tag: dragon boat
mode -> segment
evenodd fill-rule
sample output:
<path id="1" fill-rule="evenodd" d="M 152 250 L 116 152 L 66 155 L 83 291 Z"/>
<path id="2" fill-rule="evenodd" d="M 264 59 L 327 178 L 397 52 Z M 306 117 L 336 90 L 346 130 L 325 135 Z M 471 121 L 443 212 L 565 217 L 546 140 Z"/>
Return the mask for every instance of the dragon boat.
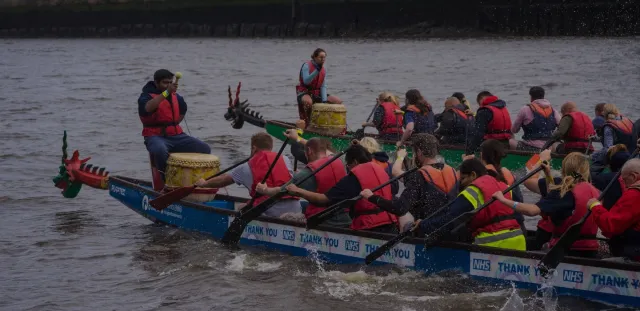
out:
<path id="1" fill-rule="evenodd" d="M 317 137 L 329 139 L 336 151 L 341 151 L 347 148 L 355 137 L 355 131 L 346 131 L 346 109 L 332 108 L 331 106 L 345 107 L 341 105 L 314 104 L 312 115 L 312 126 L 304 130 L 302 137 L 306 139 Z M 245 122 L 257 127 L 262 128 L 269 134 L 275 138 L 282 141 L 286 139 L 283 133 L 287 130 L 296 128 L 296 124 L 290 122 L 275 120 L 265 120 L 260 113 L 249 108 L 250 104 L 247 100 L 240 102 L 237 96 L 241 85 L 239 85 L 235 101 L 231 101 L 231 94 L 229 90 L 229 106 L 225 118 L 232 123 L 233 129 L 239 129 L 243 127 Z M 524 168 L 526 163 L 534 153 L 525 151 L 508 150 L 506 158 L 502 159 L 502 166 L 514 171 Z M 456 166 L 460 164 L 465 150 L 464 146 L 446 145 L 440 145 L 440 153 L 449 165 Z M 397 141 L 379 139 L 377 135 L 367 133 L 365 136 L 376 138 L 383 150 L 388 153 L 395 153 Z M 560 169 L 564 155 L 560 154 L 552 154 L 552 168 Z M 322 125 L 314 124 L 317 119 Z M 338 131 L 334 130 L 337 125 Z"/>
<path id="2" fill-rule="evenodd" d="M 455 242 L 441 242 L 430 248 L 425 248 L 423 238 L 407 238 L 378 259 L 374 264 L 392 264 L 428 274 L 449 271 L 457 271 L 480 281 L 508 287 L 513 283 L 516 287 L 535 291 L 552 285 L 557 295 L 570 295 L 610 304 L 640 308 L 640 264 L 572 257 L 565 257 L 550 279 L 543 278 L 537 267 L 543 253 L 506 250 Z M 204 197 L 197 197 L 201 202 L 195 202 L 184 199 L 159 211 L 153 208 L 148 202 L 162 194 L 156 182 L 139 180 L 122 176 L 110 176 L 105 169 L 88 164 L 88 159 L 80 159 L 78 151 L 67 157 L 66 131 L 63 140 L 63 155 L 58 176 L 53 178 L 55 186 L 61 189 L 64 197 L 71 198 L 77 196 L 83 184 L 96 189 L 108 190 L 111 197 L 152 222 L 178 228 L 183 230 L 204 233 L 216 239 L 221 239 L 237 215 L 237 209 L 249 199 L 206 192 Z M 387 234 L 353 230 L 322 225 L 315 229 L 307 231 L 304 223 L 262 216 L 248 224 L 240 240 L 240 245 L 253 246 L 280 251 L 295 256 L 307 256 L 312 253 L 320 255 L 321 259 L 338 264 L 353 264 L 364 263 L 364 258 L 394 236 Z M 194 176 L 204 172 L 192 172 Z"/>

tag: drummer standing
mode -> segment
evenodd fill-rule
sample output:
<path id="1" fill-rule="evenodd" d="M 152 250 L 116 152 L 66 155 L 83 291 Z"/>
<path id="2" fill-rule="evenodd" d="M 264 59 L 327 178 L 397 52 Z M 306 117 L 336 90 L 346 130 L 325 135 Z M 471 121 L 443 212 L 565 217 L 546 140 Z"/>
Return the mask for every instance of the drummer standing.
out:
<path id="1" fill-rule="evenodd" d="M 305 121 L 307 127 L 310 123 L 310 118 L 313 104 L 317 103 L 343 104 L 339 97 L 328 95 L 325 84 L 326 70 L 324 66 L 327 54 L 323 49 L 319 48 L 313 52 L 310 60 L 302 64 L 299 74 L 299 83 L 296 87 L 297 100 L 300 119 Z"/>
<path id="2" fill-rule="evenodd" d="M 146 147 L 155 163 L 156 168 L 162 173 L 163 177 L 169 153 L 179 152 L 186 153 L 204 153 L 208 154 L 212 151 L 207 144 L 198 139 L 185 134 L 179 124 L 183 119 L 187 111 L 187 105 L 182 96 L 176 93 L 178 86 L 177 82 L 173 81 L 174 74 L 164 68 L 154 72 L 154 81 L 150 81 L 143 87 L 142 92 L 138 99 L 138 112 L 143 125 L 142 133 Z"/>

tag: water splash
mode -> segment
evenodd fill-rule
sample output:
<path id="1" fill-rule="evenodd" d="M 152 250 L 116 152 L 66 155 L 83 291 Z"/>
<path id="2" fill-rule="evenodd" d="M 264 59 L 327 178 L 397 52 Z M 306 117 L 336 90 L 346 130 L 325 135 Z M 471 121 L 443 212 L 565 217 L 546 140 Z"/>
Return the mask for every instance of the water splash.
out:
<path id="1" fill-rule="evenodd" d="M 525 307 L 523 299 L 519 295 L 514 283 L 511 283 L 512 287 L 510 296 L 509 297 L 502 308 L 499 310 L 504 311 L 524 311 L 524 307 Z"/>

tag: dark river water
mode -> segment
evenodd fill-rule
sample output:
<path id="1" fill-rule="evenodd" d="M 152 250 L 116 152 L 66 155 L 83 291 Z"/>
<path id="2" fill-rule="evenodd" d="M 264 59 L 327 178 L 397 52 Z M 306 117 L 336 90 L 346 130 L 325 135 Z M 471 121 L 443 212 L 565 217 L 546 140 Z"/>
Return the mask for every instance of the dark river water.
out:
<path id="1" fill-rule="evenodd" d="M 330 266 L 309 258 L 294 258 L 283 254 L 248 250 L 231 253 L 206 237 L 154 225 L 109 197 L 107 192 L 85 188 L 76 199 L 64 199 L 50 181 L 60 163 L 62 132 L 68 130 L 70 150 L 79 149 L 81 156 L 92 156 L 91 164 L 105 166 L 114 174 L 149 179 L 150 173 L 135 102 L 143 85 L 159 67 L 185 73 L 179 88 L 189 105 L 187 117 L 189 132 L 207 142 L 224 166 L 249 155 L 248 137 L 258 130 L 250 125 L 234 131 L 223 117 L 227 103 L 226 86 L 243 82 L 242 96 L 267 118 L 291 121 L 297 120 L 294 88 L 301 63 L 318 45 L 328 50 L 328 92 L 341 97 L 349 108 L 349 123 L 352 128 L 364 121 L 378 93 L 389 90 L 402 96 L 407 89 L 418 88 L 439 111 L 446 97 L 459 90 L 472 99 L 485 88 L 508 101 L 512 114 L 528 101 L 528 87 L 542 84 L 555 108 L 570 99 L 590 114 L 597 102 L 612 102 L 633 119 L 640 117 L 640 45 L 637 38 L 615 39 L 561 39 L 430 40 L 426 41 L 339 41 L 172 39 L 38 40 L 0 40 L 2 112 L 0 135 L 0 310 L 455 310 L 596 310 L 613 308 L 575 298 L 541 299 L 529 292 L 475 283 L 461 275 L 426 276 L 388 266 L 360 272 L 356 266 Z M 246 195 L 246 191 L 234 185 L 226 190 L 231 194 Z"/>

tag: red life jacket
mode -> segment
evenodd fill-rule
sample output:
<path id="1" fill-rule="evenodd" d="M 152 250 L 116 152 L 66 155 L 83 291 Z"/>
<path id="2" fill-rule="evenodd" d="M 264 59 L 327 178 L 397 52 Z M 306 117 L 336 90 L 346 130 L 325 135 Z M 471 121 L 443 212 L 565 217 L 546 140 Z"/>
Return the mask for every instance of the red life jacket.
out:
<path id="1" fill-rule="evenodd" d="M 299 93 L 306 93 L 317 97 L 321 96 L 320 89 L 323 85 L 326 73 L 324 66 L 321 70 L 311 82 L 309 85 L 305 85 L 303 80 L 302 67 L 299 76 L 299 83 L 296 87 L 296 91 Z M 311 74 L 317 70 L 314 63 L 311 60 L 304 63 L 307 64 L 309 69 L 308 73 Z"/>
<path id="2" fill-rule="evenodd" d="M 633 122 L 629 119 L 623 116 L 622 116 L 621 120 L 608 120 L 605 122 L 605 126 L 610 126 L 614 130 L 615 134 L 614 136 L 615 138 L 614 144 L 623 144 L 627 146 L 628 150 L 634 150 L 636 143 L 633 139 Z"/>
<path id="3" fill-rule="evenodd" d="M 560 226 L 556 226 L 552 233 L 553 235 L 550 241 L 550 245 L 552 248 L 569 227 L 577 222 L 583 217 L 587 210 L 587 202 L 592 198 L 597 198 L 599 195 L 599 191 L 588 182 L 582 182 L 576 185 L 575 185 L 571 192 L 572 192 L 575 200 L 575 209 L 572 215 L 565 220 Z M 598 242 L 596 238 L 598 227 L 592 214 L 587 219 L 583 225 L 580 232 L 580 238 L 572 244 L 570 250 L 586 250 L 590 251 L 594 250 L 598 250 L 599 246 Z"/>
<path id="4" fill-rule="evenodd" d="M 390 224 L 397 224 L 397 217 L 385 211 L 380 210 L 377 206 L 366 199 L 360 199 L 355 204 L 353 211 L 353 220 L 351 225 L 351 229 L 356 230 L 364 230 Z M 357 165 L 351 172 L 356 176 L 362 189 L 372 189 L 389 180 L 387 172 L 380 166 L 372 162 Z M 373 193 L 385 199 L 390 200 L 392 199 L 391 185 L 388 185 Z"/>
<path id="5" fill-rule="evenodd" d="M 343 163 L 340 159 L 337 159 L 324 169 L 317 172 L 315 176 L 317 187 L 315 193 L 325 193 L 335 185 L 341 179 L 347 175 Z M 317 206 L 311 203 L 310 202 L 305 211 L 305 217 L 308 218 L 320 212 L 326 208 Z M 313 171 L 314 171 L 329 160 L 331 157 L 325 157 L 308 164 L 307 167 Z"/>
<path id="6" fill-rule="evenodd" d="M 586 150 L 587 146 L 589 146 L 589 137 L 596 134 L 592 122 L 589 117 L 589 116 L 582 112 L 577 112 L 572 112 L 568 114 L 572 119 L 572 124 L 569 130 L 563 138 L 564 142 L 564 147 L 567 149 L 578 149 Z M 592 144 L 589 150 L 592 151 L 594 150 Z"/>
<path id="7" fill-rule="evenodd" d="M 515 217 L 513 209 L 504 205 L 498 201 L 495 201 L 481 211 L 476 213 L 469 225 L 469 227 L 472 232 L 473 237 L 477 236 L 480 232 L 493 233 L 505 230 L 512 230 L 521 228 Z M 472 185 L 478 188 L 482 193 L 485 203 L 489 201 L 494 193 L 498 191 L 504 191 L 508 186 L 489 175 L 484 175 L 473 181 Z M 511 193 L 507 193 L 505 197 L 511 200 Z"/>
<path id="8" fill-rule="evenodd" d="M 509 111 L 506 107 L 496 107 L 491 104 L 499 99 L 495 96 L 491 96 L 484 99 L 483 104 L 481 108 L 486 108 L 492 111 L 492 119 L 487 125 L 485 134 L 483 137 L 484 139 L 509 140 L 512 136 L 511 130 L 512 124 Z"/>
<path id="9" fill-rule="evenodd" d="M 454 198 L 457 194 L 458 188 L 458 179 L 459 177 L 455 169 L 445 164 L 442 170 L 437 169 L 430 165 L 425 165 L 419 169 L 425 181 L 435 186 L 439 190 L 443 193 L 447 195 L 452 195 Z"/>
<path id="10" fill-rule="evenodd" d="M 508 186 L 512 185 L 515 181 L 514 175 L 507 169 L 503 167 L 502 166 L 501 171 L 506 181 Z M 490 164 L 485 166 L 487 170 L 491 170 L 497 173 L 497 172 L 496 168 L 492 165 Z"/>
<path id="11" fill-rule="evenodd" d="M 254 206 L 256 206 L 269 198 L 269 196 L 265 196 L 263 195 L 256 198 L 257 194 L 255 190 L 257 184 L 260 183 L 265 176 L 271 164 L 274 160 L 277 154 L 274 152 L 261 150 L 255 153 L 249 161 L 248 164 L 252 174 L 253 182 L 250 191 L 250 196 L 257 199 L 254 200 Z M 282 157 L 279 157 L 277 162 L 266 181 L 266 185 L 269 187 L 280 187 L 289 181 L 292 177 Z M 285 195 L 282 199 L 292 198 L 296 198 L 292 196 Z"/>
<path id="12" fill-rule="evenodd" d="M 183 131 L 179 124 L 178 120 L 180 119 L 180 113 L 177 95 L 175 92 L 171 96 L 171 102 L 167 99 L 163 99 L 151 116 L 141 116 L 140 119 L 143 125 L 142 135 L 146 137 L 151 136 L 174 136 L 183 133 Z M 154 98 L 157 96 L 163 96 L 160 94 L 149 94 Z"/>
<path id="13" fill-rule="evenodd" d="M 383 118 L 381 124 L 378 128 L 379 134 L 402 134 L 403 115 L 395 113 L 396 109 L 400 109 L 401 108 L 392 102 L 383 102 L 380 106 L 384 109 L 384 113 Z"/>

